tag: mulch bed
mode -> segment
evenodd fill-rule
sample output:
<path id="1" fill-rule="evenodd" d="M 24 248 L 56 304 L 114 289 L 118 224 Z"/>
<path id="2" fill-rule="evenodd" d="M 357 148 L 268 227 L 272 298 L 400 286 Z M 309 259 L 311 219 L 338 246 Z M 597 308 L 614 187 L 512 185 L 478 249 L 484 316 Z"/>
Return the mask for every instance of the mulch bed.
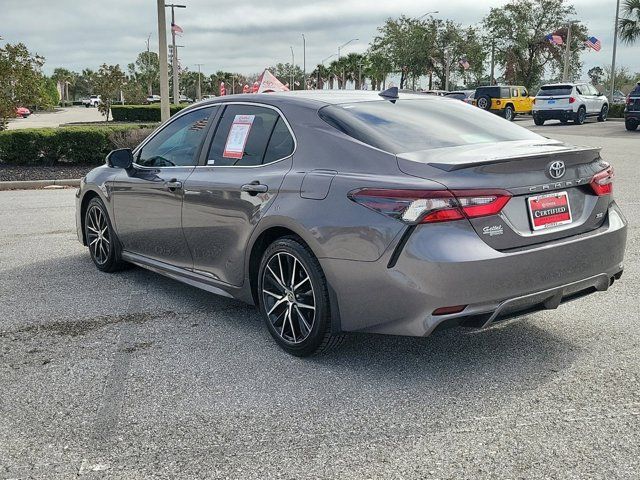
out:
<path id="1" fill-rule="evenodd" d="M 0 181 L 14 181 L 37 180 L 79 179 L 86 175 L 91 170 L 97 165 L 68 165 L 46 166 L 24 166 L 6 165 L 0 164 Z"/>

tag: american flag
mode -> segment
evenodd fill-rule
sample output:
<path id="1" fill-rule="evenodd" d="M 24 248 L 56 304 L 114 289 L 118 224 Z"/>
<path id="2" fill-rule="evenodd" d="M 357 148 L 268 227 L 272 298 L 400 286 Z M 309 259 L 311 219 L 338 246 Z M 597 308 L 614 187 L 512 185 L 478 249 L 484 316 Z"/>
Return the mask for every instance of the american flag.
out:
<path id="1" fill-rule="evenodd" d="M 466 70 L 470 68 L 470 65 L 466 57 L 462 57 L 459 61 L 460 67 L 461 65 L 463 69 Z"/>
<path id="2" fill-rule="evenodd" d="M 550 43 L 551 43 L 555 45 L 563 45 L 563 38 L 559 35 L 554 34 L 550 34 L 545 37 Z"/>
<path id="3" fill-rule="evenodd" d="M 592 49 L 598 52 L 601 50 L 601 41 L 595 37 L 588 37 L 586 41 L 584 42 L 587 47 Z"/>
<path id="4" fill-rule="evenodd" d="M 183 29 L 181 27 L 174 23 L 172 23 L 171 26 L 172 32 L 175 34 L 180 35 L 183 33 Z"/>

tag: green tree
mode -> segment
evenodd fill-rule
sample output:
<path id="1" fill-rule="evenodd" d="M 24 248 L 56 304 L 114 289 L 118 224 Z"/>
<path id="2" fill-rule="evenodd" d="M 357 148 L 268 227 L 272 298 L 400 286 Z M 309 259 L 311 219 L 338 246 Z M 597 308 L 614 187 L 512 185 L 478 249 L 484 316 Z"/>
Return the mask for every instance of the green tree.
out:
<path id="1" fill-rule="evenodd" d="M 94 94 L 95 85 L 96 81 L 96 72 L 90 69 L 83 69 L 81 73 L 76 80 L 75 87 L 75 92 L 79 97 L 88 96 Z"/>
<path id="2" fill-rule="evenodd" d="M 114 99 L 118 98 L 125 85 L 126 79 L 125 75 L 121 70 L 119 65 L 110 65 L 102 64 L 96 74 L 95 83 L 95 93 L 100 96 L 101 102 L 98 108 L 101 113 L 106 116 L 106 121 L 109 121 L 110 108 Z"/>
<path id="3" fill-rule="evenodd" d="M 13 44 L 7 44 L 0 48 L 0 129 L 4 128 L 8 119 L 14 116 L 16 108 L 21 105 L 30 106 L 39 105 L 45 103 L 42 98 L 44 81 L 41 68 L 44 63 L 44 58 L 36 54 L 31 54 L 23 43 Z"/>
<path id="4" fill-rule="evenodd" d="M 588 70 L 587 74 L 591 80 L 592 84 L 596 85 L 600 84 L 604 76 L 604 71 L 601 67 L 597 66 Z"/>
<path id="5" fill-rule="evenodd" d="M 564 46 L 553 45 L 545 38 L 547 34 L 555 33 L 566 39 L 568 20 L 576 14 L 575 8 L 565 0 L 511 0 L 502 7 L 491 9 L 483 24 L 489 37 L 496 43 L 496 61 L 504 70 L 505 80 L 510 83 L 524 84 L 527 88 L 531 89 L 538 85 L 547 66 L 557 71 L 561 71 L 564 57 Z M 572 76 L 575 76 L 580 66 L 580 54 L 584 48 L 583 43 L 586 38 L 586 27 L 578 24 L 572 24 L 571 67 Z"/>
<path id="6" fill-rule="evenodd" d="M 640 0 L 625 0 L 623 4 L 622 13 L 622 17 L 619 21 L 619 36 L 622 41 L 627 44 L 632 44 L 640 40 Z"/>

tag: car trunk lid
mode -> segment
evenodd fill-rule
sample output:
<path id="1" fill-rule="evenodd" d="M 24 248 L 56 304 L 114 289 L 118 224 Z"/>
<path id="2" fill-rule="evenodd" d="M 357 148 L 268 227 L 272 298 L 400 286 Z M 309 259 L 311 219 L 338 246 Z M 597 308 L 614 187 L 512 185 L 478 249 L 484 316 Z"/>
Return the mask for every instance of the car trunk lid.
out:
<path id="1" fill-rule="evenodd" d="M 401 154 L 397 156 L 399 168 L 406 174 L 439 182 L 450 190 L 508 190 L 513 196 L 499 215 L 470 219 L 471 224 L 481 238 L 489 245 L 499 250 L 519 248 L 596 229 L 605 221 L 610 195 L 598 196 L 589 185 L 594 174 L 607 168 L 608 164 L 601 160 L 599 149 L 574 147 L 553 140 L 541 141 L 528 140 L 436 149 Z M 570 217 L 570 223 L 565 216 L 542 226 L 536 224 L 535 214 L 545 204 L 554 207 L 565 205 Z M 561 176 L 559 170 L 552 172 L 559 178 L 554 178 L 550 169 L 555 162 L 563 162 L 564 172 Z M 542 221 L 547 222 L 547 210 L 543 209 L 545 217 Z"/>

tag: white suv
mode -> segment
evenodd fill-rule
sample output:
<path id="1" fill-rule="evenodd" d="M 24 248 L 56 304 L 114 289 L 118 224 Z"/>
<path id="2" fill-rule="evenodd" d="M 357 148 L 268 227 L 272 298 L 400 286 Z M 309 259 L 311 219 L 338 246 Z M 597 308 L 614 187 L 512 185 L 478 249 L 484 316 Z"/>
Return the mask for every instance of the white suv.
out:
<path id="1" fill-rule="evenodd" d="M 561 84 L 550 84 L 542 86 L 535 98 L 532 113 L 536 125 L 543 125 L 546 120 L 555 119 L 565 123 L 571 120 L 580 125 L 584 123 L 588 116 L 597 116 L 598 121 L 602 122 L 606 121 L 609 109 L 609 102 L 605 96 L 588 83 L 563 83 Z"/>

